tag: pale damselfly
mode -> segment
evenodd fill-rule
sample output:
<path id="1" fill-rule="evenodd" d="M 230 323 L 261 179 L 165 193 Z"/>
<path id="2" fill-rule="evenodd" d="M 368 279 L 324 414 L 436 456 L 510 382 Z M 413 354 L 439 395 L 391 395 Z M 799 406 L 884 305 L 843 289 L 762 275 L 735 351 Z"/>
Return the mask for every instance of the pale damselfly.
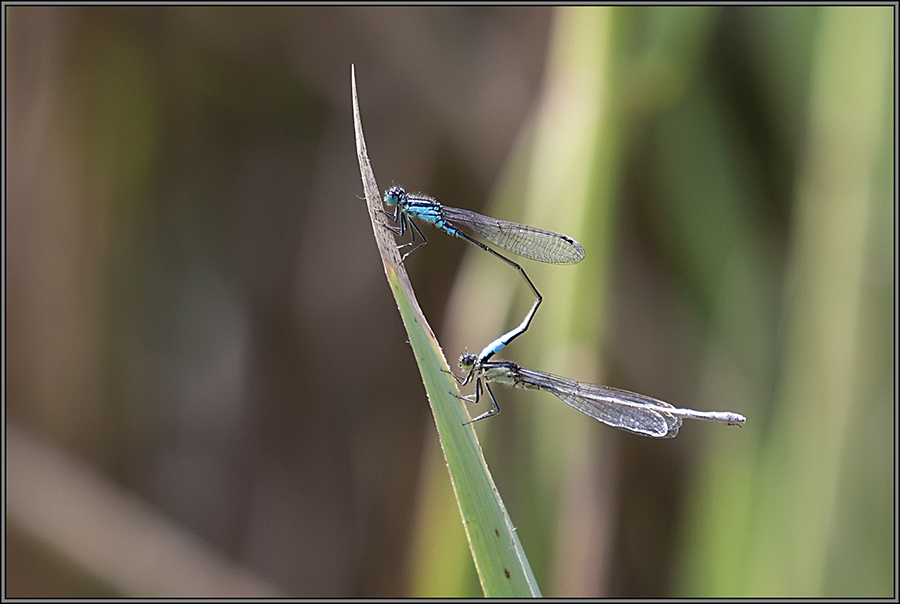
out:
<path id="1" fill-rule="evenodd" d="M 518 388 L 548 391 L 577 410 L 608 425 L 640 435 L 655 438 L 672 438 L 676 436 L 684 418 L 715 421 L 740 426 L 745 422 L 745 416 L 731 412 L 707 412 L 678 408 L 666 402 L 644 395 L 610 387 L 585 383 L 544 372 L 525 369 L 510 361 L 486 361 L 469 352 L 460 358 L 459 367 L 468 373 L 465 378 L 454 377 L 463 386 L 475 380 L 475 395 L 460 397 L 469 402 L 478 403 L 484 390 L 491 397 L 492 409 L 465 423 L 471 423 L 500 413 L 500 407 L 490 387 L 490 381 Z"/>

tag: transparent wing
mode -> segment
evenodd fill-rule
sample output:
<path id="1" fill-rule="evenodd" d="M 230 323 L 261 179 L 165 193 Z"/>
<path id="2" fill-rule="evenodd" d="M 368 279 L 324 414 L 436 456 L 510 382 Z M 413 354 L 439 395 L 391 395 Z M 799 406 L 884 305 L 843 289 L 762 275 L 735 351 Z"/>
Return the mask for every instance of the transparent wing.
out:
<path id="1" fill-rule="evenodd" d="M 596 396 L 592 393 L 596 391 L 598 395 L 615 397 L 622 404 L 630 402 L 655 411 L 664 415 L 680 418 L 686 418 L 719 422 L 731 425 L 741 426 L 746 420 L 742 415 L 732 412 L 710 411 L 701 411 L 684 408 L 679 408 L 660 400 L 644 395 L 610 387 L 579 383 L 579 391 L 589 396 Z"/>
<path id="2" fill-rule="evenodd" d="M 553 264 L 574 264 L 581 261 L 585 254 L 583 247 L 575 240 L 565 235 L 525 225 L 493 218 L 464 209 L 443 206 L 443 213 L 446 220 L 469 227 L 480 236 L 505 250 L 525 258 Z"/>
<path id="3" fill-rule="evenodd" d="M 579 411 L 610 426 L 653 438 L 675 438 L 682 423 L 682 418 L 667 413 L 665 409 L 676 409 L 671 405 L 659 400 L 632 392 L 607 387 L 581 383 L 570 379 L 550 374 L 519 368 L 519 381 L 551 392 L 563 401 Z"/>

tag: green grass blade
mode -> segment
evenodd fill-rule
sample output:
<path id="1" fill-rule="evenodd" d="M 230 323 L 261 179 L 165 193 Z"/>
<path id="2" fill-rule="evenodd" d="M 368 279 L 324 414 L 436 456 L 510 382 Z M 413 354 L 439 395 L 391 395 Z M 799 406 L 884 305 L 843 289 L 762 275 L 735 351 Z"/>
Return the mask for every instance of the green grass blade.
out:
<path id="1" fill-rule="evenodd" d="M 427 392 L 445 459 L 478 576 L 486 597 L 537 597 L 541 595 L 527 559 L 484 460 L 472 425 L 462 425 L 468 418 L 462 403 L 455 395 L 459 394 L 456 383 L 448 373 L 449 367 L 440 346 L 418 304 L 393 238 L 381 223 L 383 217 L 380 193 L 368 158 L 360 120 L 354 70 L 352 72 L 353 112 L 358 156 L 365 195 L 379 251 Z"/>

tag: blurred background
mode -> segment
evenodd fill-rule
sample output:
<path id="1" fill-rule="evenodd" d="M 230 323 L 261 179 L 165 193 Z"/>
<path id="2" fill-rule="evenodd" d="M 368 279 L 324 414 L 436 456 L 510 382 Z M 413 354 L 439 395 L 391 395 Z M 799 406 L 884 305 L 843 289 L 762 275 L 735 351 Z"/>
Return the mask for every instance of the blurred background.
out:
<path id="1" fill-rule="evenodd" d="M 481 594 L 423 388 L 378 256 L 362 197 L 352 129 L 350 65 L 355 64 L 363 126 L 378 184 L 426 192 L 441 202 L 570 234 L 582 243 L 588 255 L 577 267 L 522 262 L 545 299 L 530 330 L 503 353 L 523 366 L 642 392 L 680 406 L 743 413 L 744 428 L 686 421 L 677 439 L 658 442 L 615 430 L 579 414 L 548 394 L 495 388 L 504 414 L 476 425 L 490 468 L 545 596 L 769 596 L 896 597 L 896 551 L 894 7 L 834 8 L 806 7 L 14 7 L 6 7 L 6 596 L 477 596 Z M 423 225 L 430 243 L 405 261 L 417 296 L 451 363 L 519 323 L 532 298 L 513 270 L 471 247 Z"/>

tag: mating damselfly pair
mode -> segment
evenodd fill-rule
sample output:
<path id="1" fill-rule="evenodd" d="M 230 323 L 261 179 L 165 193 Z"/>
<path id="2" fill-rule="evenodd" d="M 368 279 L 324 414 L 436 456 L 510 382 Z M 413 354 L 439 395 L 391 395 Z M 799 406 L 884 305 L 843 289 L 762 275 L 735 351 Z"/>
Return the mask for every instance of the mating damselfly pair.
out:
<path id="1" fill-rule="evenodd" d="M 476 404 L 486 391 L 492 402 L 491 409 L 466 423 L 471 423 L 500 413 L 500 408 L 489 384 L 493 382 L 521 388 L 548 391 L 579 411 L 608 425 L 641 435 L 656 438 L 671 438 L 676 436 L 684 418 L 711 420 L 739 426 L 745 422 L 744 416 L 729 412 L 704 412 L 674 407 L 668 403 L 640 394 L 604 386 L 583 383 L 544 372 L 526 369 L 508 361 L 490 360 L 494 355 L 527 330 L 542 300 L 542 296 L 520 265 L 460 229 L 467 228 L 501 249 L 525 258 L 553 264 L 576 264 L 584 258 L 584 250 L 578 242 L 568 236 L 529 226 L 492 218 L 472 211 L 442 205 L 434 198 L 419 194 L 408 194 L 402 187 L 392 186 L 385 192 L 384 201 L 393 212 L 382 212 L 395 226 L 384 225 L 399 237 L 410 231 L 409 241 L 400 245 L 399 249 L 414 246 L 402 256 L 401 261 L 428 242 L 414 219 L 427 222 L 449 235 L 461 238 L 502 260 L 517 270 L 534 294 L 535 301 L 520 325 L 491 342 L 478 355 L 464 354 L 460 359 L 460 366 L 467 374 L 463 377 L 453 376 L 463 386 L 475 381 L 475 393 L 462 399 Z M 416 242 L 416 233 L 421 237 L 421 243 Z"/>

